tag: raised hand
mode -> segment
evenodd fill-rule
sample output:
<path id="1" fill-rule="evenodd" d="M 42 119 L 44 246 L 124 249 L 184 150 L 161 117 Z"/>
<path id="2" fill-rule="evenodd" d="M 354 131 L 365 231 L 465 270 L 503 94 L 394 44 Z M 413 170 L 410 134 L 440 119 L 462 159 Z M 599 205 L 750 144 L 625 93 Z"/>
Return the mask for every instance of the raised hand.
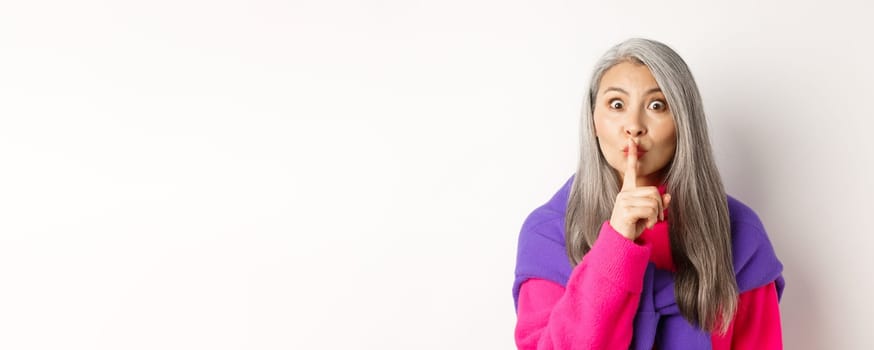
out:
<path id="1" fill-rule="evenodd" d="M 670 201 L 670 194 L 660 195 L 656 186 L 637 186 L 637 177 L 638 159 L 637 144 L 629 138 L 628 143 L 627 162 L 622 187 L 615 200 L 612 214 L 609 223 L 618 233 L 631 240 L 638 238 L 645 228 L 652 228 L 656 222 L 664 220 L 663 213 Z"/>

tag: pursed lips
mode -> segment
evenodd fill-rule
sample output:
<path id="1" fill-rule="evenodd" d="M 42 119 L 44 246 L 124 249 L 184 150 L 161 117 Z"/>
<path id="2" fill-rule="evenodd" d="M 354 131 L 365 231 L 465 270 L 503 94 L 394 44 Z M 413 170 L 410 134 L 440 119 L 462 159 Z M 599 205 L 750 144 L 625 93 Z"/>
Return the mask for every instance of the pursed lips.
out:
<path id="1" fill-rule="evenodd" d="M 637 154 L 638 158 L 641 158 L 646 152 L 647 151 L 638 146 L 637 149 Z M 624 147 L 622 151 L 625 156 L 627 157 L 628 151 L 628 147 Z"/>

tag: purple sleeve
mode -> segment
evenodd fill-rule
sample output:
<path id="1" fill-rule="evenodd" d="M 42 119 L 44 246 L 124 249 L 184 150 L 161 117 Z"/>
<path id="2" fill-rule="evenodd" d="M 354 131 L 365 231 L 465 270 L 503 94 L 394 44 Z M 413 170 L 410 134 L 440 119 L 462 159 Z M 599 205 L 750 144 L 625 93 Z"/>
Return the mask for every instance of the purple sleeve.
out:
<path id="1" fill-rule="evenodd" d="M 643 279 L 650 256 L 651 247 L 637 244 L 620 235 L 605 221 L 597 239 L 591 250 L 573 270 L 566 286 L 548 280 L 535 278 L 525 281 L 521 288 L 518 305 L 515 337 L 518 349 L 558 349 L 629 348 L 633 333 L 632 326 L 639 302 Z"/>

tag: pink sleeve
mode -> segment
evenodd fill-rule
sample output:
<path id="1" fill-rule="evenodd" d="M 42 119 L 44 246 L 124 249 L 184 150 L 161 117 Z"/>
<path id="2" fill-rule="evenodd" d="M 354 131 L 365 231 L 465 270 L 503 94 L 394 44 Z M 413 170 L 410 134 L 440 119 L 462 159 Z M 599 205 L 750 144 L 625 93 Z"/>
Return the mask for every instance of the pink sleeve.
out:
<path id="1" fill-rule="evenodd" d="M 540 279 L 530 279 L 522 284 L 519 295 L 515 338 L 518 349 L 610 349 L 629 348 L 632 337 L 632 326 L 642 290 L 643 278 L 649 260 L 651 249 L 649 245 L 641 246 L 622 236 L 605 221 L 591 250 L 573 270 L 565 288 L 552 281 Z"/>
<path id="2" fill-rule="evenodd" d="M 721 336 L 714 333 L 712 340 L 713 350 L 728 349 L 761 349 L 766 350 L 783 349 L 781 325 L 777 293 L 775 283 L 772 282 L 766 285 L 740 294 L 737 312 L 726 334 Z"/>

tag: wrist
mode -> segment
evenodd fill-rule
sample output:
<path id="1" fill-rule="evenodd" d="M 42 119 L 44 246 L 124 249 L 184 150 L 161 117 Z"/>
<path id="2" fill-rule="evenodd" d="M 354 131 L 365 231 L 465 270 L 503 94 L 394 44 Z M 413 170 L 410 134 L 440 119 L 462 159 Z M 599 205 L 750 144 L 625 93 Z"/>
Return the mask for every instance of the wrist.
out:
<path id="1" fill-rule="evenodd" d="M 625 232 L 630 232 L 627 227 L 622 227 L 622 225 L 614 225 L 612 221 L 608 221 L 607 225 L 608 224 L 612 230 L 623 238 L 628 239 L 626 240 L 634 241 L 636 238 Z"/>

